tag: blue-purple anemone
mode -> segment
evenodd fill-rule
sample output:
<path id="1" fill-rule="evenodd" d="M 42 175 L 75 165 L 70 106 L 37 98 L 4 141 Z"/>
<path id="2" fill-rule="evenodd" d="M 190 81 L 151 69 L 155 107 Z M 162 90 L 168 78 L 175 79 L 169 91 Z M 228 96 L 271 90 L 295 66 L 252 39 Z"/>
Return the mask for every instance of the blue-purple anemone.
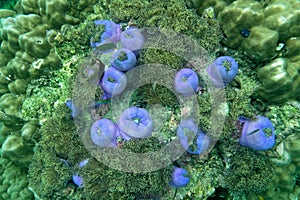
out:
<path id="1" fill-rule="evenodd" d="M 193 119 L 186 119 L 181 121 L 179 126 L 177 130 L 177 136 L 179 139 L 180 143 L 182 146 L 188 153 L 193 154 L 200 154 L 206 151 L 208 148 L 210 144 L 210 139 L 208 135 L 203 133 L 198 127 L 195 123 Z"/>
<path id="2" fill-rule="evenodd" d="M 275 142 L 276 136 L 274 127 L 272 123 L 267 117 L 261 116 L 256 116 L 256 119 L 252 120 L 244 117 L 239 117 L 239 121 L 243 124 L 242 132 L 240 137 L 239 139 L 239 143 L 244 146 L 249 147 L 255 150 L 267 150 L 272 148 L 275 144 Z"/>
<path id="3" fill-rule="evenodd" d="M 184 96 L 190 96 L 194 94 L 197 91 L 199 83 L 198 77 L 197 75 L 192 69 L 188 68 L 184 68 L 177 72 L 174 82 L 175 90 L 175 91 L 183 95 Z"/>
<path id="4" fill-rule="evenodd" d="M 132 51 L 128 49 L 122 48 L 123 49 L 118 49 L 115 53 L 112 58 L 112 63 L 111 61 L 112 66 L 121 71 L 127 71 L 134 67 L 136 64 L 136 56 Z"/>
<path id="5" fill-rule="evenodd" d="M 135 27 L 131 28 L 130 28 L 122 32 L 121 35 L 120 40 L 123 48 L 130 49 L 128 50 L 135 51 L 141 49 L 142 49 L 143 46 L 145 42 L 145 39 L 143 35 L 138 28 L 133 28 Z"/>
<path id="6" fill-rule="evenodd" d="M 188 176 L 188 172 L 185 169 L 177 167 L 174 167 L 174 170 L 171 176 L 172 178 L 169 184 L 170 184 L 171 187 L 177 188 L 184 187 L 189 183 L 190 179 Z"/>
<path id="7" fill-rule="evenodd" d="M 93 143 L 101 147 L 115 147 L 116 145 L 116 131 L 117 129 L 116 124 L 111 121 L 107 119 L 103 118 L 96 121 L 93 124 L 90 131 L 91 141 L 92 139 Z"/>
<path id="8" fill-rule="evenodd" d="M 112 97 L 112 96 L 121 94 L 125 89 L 127 85 L 127 79 L 126 75 L 122 72 L 118 70 L 113 67 L 110 67 L 105 71 L 100 83 L 101 85 L 101 86 L 105 92 L 107 97 Z"/>
<path id="9" fill-rule="evenodd" d="M 118 126 L 121 130 L 131 138 L 144 138 L 150 136 L 151 136 L 153 128 L 153 122 L 147 110 L 146 110 L 142 108 L 135 107 L 131 107 L 126 109 L 125 109 L 121 115 L 120 116 L 118 122 Z"/>
<path id="10" fill-rule="evenodd" d="M 238 71 L 238 65 L 235 60 L 234 58 L 227 56 L 220 56 L 222 57 L 218 57 L 211 65 L 210 64 L 207 68 L 208 75 L 211 81 L 212 85 L 216 86 L 214 87 L 223 88 L 227 84 L 233 80 L 236 75 Z"/>
<path id="11" fill-rule="evenodd" d="M 95 20 L 94 23 L 96 26 L 103 25 L 105 26 L 105 31 L 101 34 L 100 41 L 96 42 L 91 42 L 91 46 L 95 48 L 105 44 L 114 43 L 115 43 L 120 40 L 121 30 L 121 28 L 119 24 L 117 24 L 110 20 Z"/>

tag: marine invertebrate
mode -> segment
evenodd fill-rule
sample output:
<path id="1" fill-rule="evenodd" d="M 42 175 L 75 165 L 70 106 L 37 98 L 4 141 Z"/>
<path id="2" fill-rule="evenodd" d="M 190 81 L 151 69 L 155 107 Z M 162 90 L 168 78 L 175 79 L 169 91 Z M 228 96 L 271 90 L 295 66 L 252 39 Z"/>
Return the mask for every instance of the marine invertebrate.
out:
<path id="1" fill-rule="evenodd" d="M 136 63 L 136 57 L 134 53 L 131 50 L 123 48 L 122 49 L 118 49 L 114 54 L 112 58 L 112 63 L 111 61 L 112 66 L 121 71 L 127 71 L 134 67 Z"/>
<path id="2" fill-rule="evenodd" d="M 114 95 L 117 95 L 123 92 L 126 87 L 127 83 L 127 78 L 124 73 L 118 70 L 113 67 L 110 67 L 105 71 L 103 76 L 100 82 L 100 84 L 103 89 L 108 97 L 110 97 Z"/>
<path id="3" fill-rule="evenodd" d="M 181 121 L 179 126 L 177 129 L 177 136 L 182 146 L 188 153 L 193 154 L 200 154 L 204 152 L 209 146 L 210 144 L 210 140 L 209 136 L 203 133 L 198 127 L 195 123 L 193 119 L 187 119 Z M 196 139 L 195 143 L 194 139 Z"/>
<path id="4" fill-rule="evenodd" d="M 145 40 L 144 36 L 143 35 L 138 28 L 129 28 L 121 33 L 120 42 L 121 40 L 122 47 L 133 51 L 141 49 L 143 47 Z"/>
<path id="5" fill-rule="evenodd" d="M 96 26 L 103 25 L 105 26 L 105 31 L 101 34 L 100 39 L 100 41 L 96 41 L 96 42 L 91 41 L 90 43 L 92 47 L 98 47 L 104 44 L 115 43 L 120 39 L 121 31 L 120 25 L 113 22 L 114 21 L 108 20 L 95 20 L 94 23 Z"/>
<path id="6" fill-rule="evenodd" d="M 176 75 L 174 81 L 175 90 L 179 93 L 185 96 L 190 96 L 194 94 L 197 91 L 199 82 L 197 74 L 191 69 L 187 68 L 182 68 Z"/>
<path id="7" fill-rule="evenodd" d="M 90 135 L 93 142 L 95 144 L 101 147 L 115 147 L 116 143 L 116 125 L 111 121 L 107 119 L 103 118 L 104 119 L 100 119 L 94 122 L 91 128 Z"/>
<path id="8" fill-rule="evenodd" d="M 125 133 L 130 137 L 137 138 L 144 138 L 150 136 L 152 132 L 153 128 L 153 122 L 150 115 L 149 115 L 148 111 L 142 108 L 135 107 L 131 107 L 126 109 L 125 109 L 121 115 L 120 116 L 118 122 L 118 127 Z"/>
<path id="9" fill-rule="evenodd" d="M 210 78 L 212 84 L 216 87 L 223 87 L 228 83 L 233 80 L 236 75 L 238 71 L 238 65 L 235 60 L 231 57 L 227 56 L 220 56 L 222 57 L 218 57 L 212 64 L 208 66 L 207 71 Z"/>
<path id="10" fill-rule="evenodd" d="M 76 185 L 81 188 L 82 186 L 83 188 L 83 182 L 84 182 L 82 177 L 77 174 L 74 174 L 72 177 L 72 179 L 75 185 Z"/>
<path id="11" fill-rule="evenodd" d="M 275 131 L 274 127 L 272 123 L 267 117 L 261 116 L 256 116 L 256 119 L 252 120 L 247 119 L 243 117 L 240 117 L 239 120 L 243 125 L 241 136 L 239 139 L 239 142 L 241 145 L 249 147 L 255 150 L 266 150 L 270 149 L 274 146 L 275 142 Z"/>
<path id="12" fill-rule="evenodd" d="M 187 177 L 188 173 L 185 169 L 177 167 L 174 167 L 174 171 L 173 171 L 171 176 L 172 178 L 172 179 L 169 184 L 170 184 L 170 186 L 175 188 L 184 187 L 189 183 L 190 179 L 191 178 Z"/>
<path id="13" fill-rule="evenodd" d="M 74 118 L 78 116 L 82 111 L 76 106 L 75 105 L 71 99 L 70 99 L 66 101 L 66 106 L 71 110 L 71 114 L 72 118 Z"/>

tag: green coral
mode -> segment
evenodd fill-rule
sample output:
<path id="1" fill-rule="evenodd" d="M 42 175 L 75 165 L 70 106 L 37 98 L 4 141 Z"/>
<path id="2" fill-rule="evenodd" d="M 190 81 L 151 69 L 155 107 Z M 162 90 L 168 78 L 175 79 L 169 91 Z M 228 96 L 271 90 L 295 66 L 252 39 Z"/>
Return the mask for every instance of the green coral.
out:
<path id="1" fill-rule="evenodd" d="M 219 47 L 219 42 L 221 38 L 221 34 L 218 23 L 215 19 L 201 18 L 194 12 L 191 10 L 187 9 L 185 2 L 181 0 L 179 1 L 171 0 L 173 1 L 147 1 L 139 0 L 129 1 L 129 4 L 121 2 L 117 0 L 113 0 L 110 4 L 111 8 L 111 13 L 110 17 L 117 22 L 127 21 L 130 19 L 140 27 L 156 27 L 160 29 L 173 30 L 180 33 L 185 34 L 194 38 L 198 40 L 200 45 L 208 51 L 211 52 L 215 50 Z M 132 9 L 134 4 L 136 5 L 135 9 Z"/>
<path id="2" fill-rule="evenodd" d="M 1 183 L 0 190 L 0 200 L 15 199 L 33 200 L 34 198 L 33 193 L 29 190 L 28 186 L 27 169 L 25 168 L 21 168 L 15 165 L 10 161 L 6 159 L 1 158 L 0 161 L 0 179 Z"/>
<path id="3" fill-rule="evenodd" d="M 299 99 L 300 79 L 300 73 L 299 75 L 300 65 L 299 51 L 300 45 L 300 37 L 290 38 L 286 43 L 287 54 L 283 57 L 275 59 L 266 65 L 261 67 L 257 71 L 257 75 L 262 84 L 257 90 L 260 95 L 264 98 L 272 103 L 284 103 L 295 99 Z"/>
<path id="4" fill-rule="evenodd" d="M 264 2 L 259 2 L 252 0 L 238 0 L 228 5 L 219 13 L 218 18 L 220 21 L 221 26 L 227 38 L 225 41 L 226 45 L 232 48 L 236 48 L 241 47 L 244 52 L 258 62 L 269 60 L 275 57 L 278 53 L 276 47 L 279 42 L 284 42 L 293 37 L 299 36 L 299 19 L 297 9 L 300 5 L 298 1 L 292 0 L 283 2 L 278 0 L 270 2 L 265 5 Z M 240 32 L 243 30 L 249 30 L 250 34 L 249 37 L 243 37 Z"/>
<path id="5" fill-rule="evenodd" d="M 271 162 L 269 158 L 265 155 L 256 153 L 249 149 L 242 148 L 231 158 L 229 170 L 225 172 L 224 179 L 225 187 L 229 188 L 231 192 L 236 193 L 251 193 L 249 192 L 259 193 L 266 190 L 266 187 L 268 183 L 274 175 L 274 167 Z"/>
<path id="6" fill-rule="evenodd" d="M 11 9 L 12 10 L 15 5 L 16 4 L 18 0 L 4 0 L 0 2 L 0 9 Z"/>

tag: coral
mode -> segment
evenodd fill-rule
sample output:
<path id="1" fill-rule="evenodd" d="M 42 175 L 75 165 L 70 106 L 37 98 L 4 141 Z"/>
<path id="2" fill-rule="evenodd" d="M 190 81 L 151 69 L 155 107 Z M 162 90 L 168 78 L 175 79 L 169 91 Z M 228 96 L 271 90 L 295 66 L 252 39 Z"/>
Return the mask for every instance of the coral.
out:
<path id="1" fill-rule="evenodd" d="M 221 35 L 218 23 L 215 19 L 201 18 L 195 13 L 187 8 L 185 2 L 181 0 L 163 1 L 156 0 L 154 1 L 132 0 L 125 3 L 119 0 L 112 0 L 110 3 L 110 16 L 113 20 L 117 22 L 121 22 L 131 20 L 140 27 L 156 27 L 160 29 L 169 29 L 185 34 L 189 36 L 194 37 L 199 40 L 199 44 L 207 50 L 211 52 L 215 50 L 219 47 L 219 42 L 221 38 Z M 165 58 L 169 56 L 164 56 Z"/>
<path id="2" fill-rule="evenodd" d="M 265 6 L 264 2 L 259 2 L 251 0 L 238 0 L 228 5 L 218 14 L 218 18 L 226 36 L 225 44 L 232 48 L 236 48 L 240 47 L 246 54 L 250 56 L 258 62 L 269 60 L 275 57 L 278 53 L 277 46 L 279 42 L 285 42 L 292 37 L 296 37 L 299 36 L 299 15 L 296 10 L 300 5 L 300 3 L 294 0 L 284 2 L 276 0 L 268 3 Z M 242 35 L 241 32 L 246 30 L 249 31 L 249 36 Z"/>
<path id="3" fill-rule="evenodd" d="M 15 199 L 33 200 L 35 198 L 34 197 L 31 191 L 29 190 L 28 185 L 28 180 L 26 172 L 27 169 L 21 168 L 15 165 L 10 161 L 7 159 L 0 158 L 0 179 L 1 183 L 0 190 L 0 200 Z"/>
<path id="4" fill-rule="evenodd" d="M 27 169 L 34 153 L 34 148 L 38 139 L 36 133 L 39 127 L 41 121 L 46 120 L 43 117 L 51 115 L 50 111 L 56 108 L 49 105 L 54 105 L 62 91 L 61 87 L 67 80 L 64 75 L 64 81 L 60 82 L 56 78 L 48 82 L 47 76 L 51 74 L 61 66 L 61 61 L 58 56 L 55 48 L 48 37 L 53 32 L 50 28 L 59 28 L 64 23 L 78 23 L 79 20 L 65 14 L 69 8 L 69 1 L 45 1 L 19 0 L 14 11 L 1 10 L 0 35 L 0 41 L 1 47 L 0 54 L 1 100 L 0 98 L 1 121 L 0 130 L 2 160 L 6 159 L 22 170 L 18 171 L 16 168 L 12 174 L 22 177 L 22 181 L 12 177 L 9 183 L 2 188 L 3 199 L 33 199 L 32 192 L 28 190 Z M 53 92 L 52 88 L 48 87 L 51 91 L 42 88 L 45 84 L 54 84 L 59 87 L 60 92 Z M 33 87 L 35 91 L 31 94 Z"/>
<path id="5" fill-rule="evenodd" d="M 73 169 L 69 166 L 73 166 L 89 156 L 77 137 L 75 133 L 75 128 L 71 118 L 68 114 L 68 110 L 64 104 L 60 104 L 57 108 L 55 113 L 52 118 L 48 117 L 48 119 L 41 128 L 38 133 L 40 136 L 39 141 L 39 145 L 36 150 L 29 168 L 29 186 L 39 198 L 46 199 L 68 198 L 75 199 L 76 195 L 79 200 L 81 193 L 74 194 L 70 194 L 66 192 L 68 188 L 72 190 L 72 184 L 68 183 L 72 178 Z"/>
<path id="6" fill-rule="evenodd" d="M 228 4 L 233 2 L 235 0 L 204 0 L 206 1 L 198 0 L 186 0 L 188 7 L 195 9 L 196 11 L 199 15 L 204 15 L 204 17 L 207 13 L 212 12 L 213 15 L 209 15 L 210 17 L 214 17 L 214 13 L 217 16 L 219 12 L 223 10 L 225 6 L 229 5 Z M 213 11 L 210 11 L 211 10 Z"/>
<path id="7" fill-rule="evenodd" d="M 299 99 L 300 80 L 300 76 L 299 72 L 300 66 L 299 50 L 300 46 L 300 37 L 290 38 L 286 43 L 287 54 L 285 57 L 277 58 L 272 61 L 264 66 L 263 66 L 257 70 L 257 75 L 262 84 L 257 90 L 257 91 L 263 98 L 272 103 L 283 103 L 295 99 Z"/>
<path id="8" fill-rule="evenodd" d="M 39 14 L 42 18 L 43 23 L 47 25 L 49 29 L 50 28 L 60 28 L 61 25 L 66 24 L 75 24 L 80 22 L 80 20 L 79 19 L 74 17 L 67 14 L 66 13 L 69 8 L 70 4 L 67 0 L 55 0 L 57 1 L 43 0 L 34 1 L 30 0 L 19 0 L 16 6 L 17 12 L 27 14 L 32 13 Z"/>
<path id="9" fill-rule="evenodd" d="M 296 168 L 294 164 L 288 164 L 283 166 L 275 168 L 274 173 L 275 173 L 268 184 L 266 186 L 266 191 L 259 193 L 259 195 L 254 193 L 250 193 L 247 198 L 249 200 L 253 200 L 258 198 L 259 196 L 266 200 L 271 200 L 290 199 L 294 199 L 299 197 L 300 193 L 300 188 L 296 183 L 297 172 Z"/>
<path id="10" fill-rule="evenodd" d="M 267 189 L 267 185 L 270 181 L 274 174 L 274 167 L 270 161 L 270 158 L 265 155 L 257 154 L 250 150 L 246 149 L 241 149 L 231 158 L 229 170 L 225 172 L 224 179 L 224 184 L 229 188 L 231 192 L 236 193 L 251 193 L 249 192 L 259 193 Z"/>
<path id="11" fill-rule="evenodd" d="M 2 157 L 10 160 L 15 164 L 21 167 L 27 167 L 31 160 L 33 153 L 33 148 L 36 142 L 32 139 L 33 135 L 38 127 L 37 121 L 32 121 L 24 124 L 20 132 L 21 133 L 14 133 L 14 135 L 12 135 L 8 136 L 2 145 L 1 150 Z"/>
<path id="12" fill-rule="evenodd" d="M 0 7 L 1 11 L 3 9 L 11 9 L 11 11 L 17 2 L 17 0 L 4 0 L 0 2 Z"/>

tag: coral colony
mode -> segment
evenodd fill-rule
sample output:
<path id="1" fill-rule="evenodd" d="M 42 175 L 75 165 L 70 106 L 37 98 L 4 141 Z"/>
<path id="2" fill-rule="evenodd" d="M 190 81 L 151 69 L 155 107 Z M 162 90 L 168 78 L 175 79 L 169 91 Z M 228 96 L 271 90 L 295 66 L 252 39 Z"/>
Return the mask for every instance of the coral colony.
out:
<path id="1" fill-rule="evenodd" d="M 100 85 L 104 92 L 105 98 L 110 98 L 123 92 L 126 87 L 127 81 L 125 72 L 135 67 L 137 50 L 141 49 L 145 41 L 143 36 L 139 30 L 135 28 L 130 28 L 122 32 L 119 25 L 107 20 L 96 20 L 95 25 L 105 25 L 105 30 L 101 36 L 100 41 L 91 43 L 91 47 L 97 47 L 109 43 L 116 43 L 121 39 L 122 48 L 116 50 L 111 59 L 111 66 L 105 70 L 104 74 L 100 81 Z M 117 147 L 117 138 L 121 138 L 126 141 L 134 139 L 150 137 L 153 129 L 153 123 L 150 115 L 146 109 L 135 107 L 129 107 L 120 115 L 117 124 L 105 118 L 95 121 L 92 126 L 90 131 L 92 142 L 100 147 L 106 147 L 113 148 Z M 275 143 L 275 132 L 272 123 L 265 117 L 261 116 L 257 116 L 257 120 L 251 120 L 241 117 L 238 120 L 244 124 L 239 142 L 241 145 L 249 147 L 255 150 L 266 150 L 272 148 Z M 207 150 L 210 144 L 210 140 L 209 136 L 201 131 L 199 127 L 195 124 L 194 119 L 186 119 L 180 122 L 177 131 L 177 136 L 183 148 L 189 153 L 193 155 L 197 155 L 201 154 Z M 238 70 L 238 65 L 234 58 L 227 56 L 221 56 L 207 67 L 207 72 L 213 86 L 217 88 L 222 88 L 232 81 L 236 75 Z M 196 93 L 199 87 L 199 78 L 195 71 L 189 68 L 183 68 L 177 72 L 174 81 L 174 85 L 175 91 L 184 96 L 188 97 Z M 170 185 L 175 188 L 185 187 L 191 179 L 187 176 L 188 172 L 184 168 L 175 167 L 171 177 Z M 80 187 L 83 187 L 83 179 L 76 173 L 73 177 L 74 183 Z M 77 112 L 72 105 L 68 101 L 67 106 L 72 109 L 73 116 Z M 269 135 L 265 132 L 269 127 L 271 134 Z"/>
<path id="2" fill-rule="evenodd" d="M 140 0 L 129 1 L 117 0 L 104 1 L 92 0 L 79 1 L 57 0 L 7 0 L 0 3 L 0 137 L 1 144 L 0 171 L 0 199 L 15 199 L 22 200 L 41 199 L 45 200 L 58 199 L 118 199 L 122 200 L 145 199 L 220 199 L 275 200 L 300 198 L 300 136 L 299 132 L 300 70 L 300 0 L 277 0 L 267 1 L 245 0 L 188 0 L 152 1 Z M 140 173 L 131 173 L 106 166 L 99 157 L 101 151 L 105 156 L 112 152 L 129 152 L 142 156 L 159 152 L 173 142 L 179 146 L 182 154 L 172 162 L 163 154 L 169 164 L 155 171 Z M 131 89 L 130 71 L 140 70 L 138 65 L 149 66 L 155 63 L 160 64 L 163 75 L 165 67 L 174 71 L 167 82 L 173 90 L 161 83 L 145 84 L 134 91 L 128 104 L 123 107 L 115 117 L 112 104 L 127 94 L 125 89 Z M 182 103 L 194 98 L 197 103 L 196 115 L 190 116 L 189 105 L 181 107 Z M 214 98 L 210 92 L 225 93 L 225 101 L 213 106 Z M 119 161 L 136 164 L 125 155 L 121 160 L 107 159 L 112 163 L 124 167 Z M 187 55 L 199 51 L 201 66 Z M 225 119 L 221 129 L 211 115 Z M 158 74 L 142 71 L 141 75 L 151 79 Z M 89 127 L 83 131 L 78 125 L 81 120 Z M 84 101 L 88 96 L 93 94 L 96 102 Z M 153 166 L 153 162 L 144 161 L 141 167 Z M 84 100 L 76 105 L 75 97 Z M 88 148 L 84 142 L 89 142 L 92 150 Z M 85 84 L 92 87 L 80 87 Z"/>

